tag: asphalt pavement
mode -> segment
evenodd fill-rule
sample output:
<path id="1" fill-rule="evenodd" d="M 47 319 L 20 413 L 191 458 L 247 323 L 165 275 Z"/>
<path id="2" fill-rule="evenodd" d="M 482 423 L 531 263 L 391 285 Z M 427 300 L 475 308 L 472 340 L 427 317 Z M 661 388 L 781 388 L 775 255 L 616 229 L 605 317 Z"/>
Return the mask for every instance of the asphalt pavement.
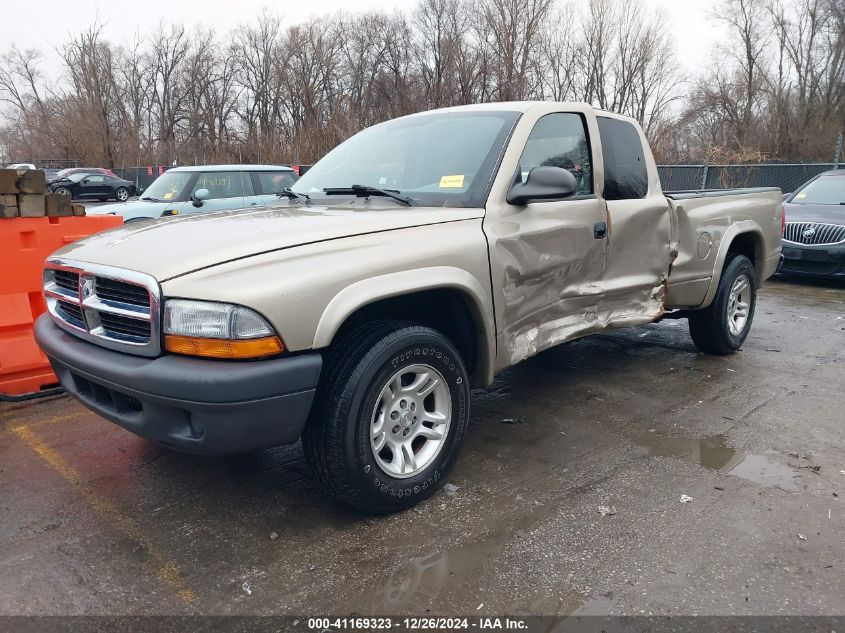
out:
<path id="1" fill-rule="evenodd" d="M 0 407 L 0 614 L 533 614 L 564 616 L 571 614 L 845 614 L 845 414 L 845 285 L 773 281 L 762 290 L 751 335 L 739 354 L 711 358 L 695 352 L 684 319 L 597 335 L 542 354 L 500 374 L 492 387 L 474 392 L 470 430 L 460 461 L 449 479 L 452 492 L 442 491 L 415 509 L 385 518 L 361 517 L 332 504 L 309 477 L 299 445 L 230 457 L 194 457 L 159 448 L 105 421 L 65 396 Z"/>

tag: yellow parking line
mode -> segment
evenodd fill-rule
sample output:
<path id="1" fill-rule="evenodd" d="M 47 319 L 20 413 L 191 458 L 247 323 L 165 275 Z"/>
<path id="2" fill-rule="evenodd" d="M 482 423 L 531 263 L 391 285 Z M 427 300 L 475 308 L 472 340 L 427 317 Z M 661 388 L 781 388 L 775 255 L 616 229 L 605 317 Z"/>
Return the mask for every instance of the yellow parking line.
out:
<path id="1" fill-rule="evenodd" d="M 82 410 L 74 413 L 56 415 L 51 417 L 26 422 L 27 426 L 34 424 L 38 426 L 44 426 L 64 422 L 82 417 L 91 413 L 86 410 Z"/>
<path id="2" fill-rule="evenodd" d="M 109 518 L 114 526 L 130 538 L 142 544 L 155 568 L 155 572 L 158 577 L 173 588 L 180 600 L 189 605 L 195 600 L 195 593 L 184 583 L 180 570 L 176 564 L 162 555 L 144 533 L 110 501 L 97 493 L 86 484 L 78 472 L 40 438 L 24 425 L 19 424 L 12 427 L 12 431 L 20 438 L 40 457 L 75 488 L 79 493 L 95 510 Z"/>
<path id="3" fill-rule="evenodd" d="M 40 408 L 20 407 L 6 411 L 0 412 L 0 420 L 7 420 L 14 423 L 15 418 L 22 419 L 27 417 L 25 414 L 30 411 L 37 414 L 42 410 Z M 48 424 L 61 422 L 81 417 L 91 412 L 83 409 L 72 413 L 60 414 L 55 415 L 49 418 L 40 419 L 32 422 Z"/>

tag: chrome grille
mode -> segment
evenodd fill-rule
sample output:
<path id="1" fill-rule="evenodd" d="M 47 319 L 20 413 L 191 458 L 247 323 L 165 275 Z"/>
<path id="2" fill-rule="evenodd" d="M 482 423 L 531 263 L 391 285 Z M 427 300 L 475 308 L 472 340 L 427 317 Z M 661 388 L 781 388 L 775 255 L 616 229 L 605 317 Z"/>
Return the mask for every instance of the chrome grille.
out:
<path id="1" fill-rule="evenodd" d="M 825 223 L 801 222 L 786 222 L 783 239 L 790 242 L 808 245 L 827 245 L 845 242 L 845 226 Z"/>
<path id="2" fill-rule="evenodd" d="M 78 327 L 84 327 L 84 321 L 81 307 L 77 304 L 74 304 L 64 301 L 59 300 L 57 304 L 57 312 L 66 320 Z"/>
<path id="3" fill-rule="evenodd" d="M 149 321 L 145 321 L 100 311 L 99 316 L 101 324 L 107 332 L 150 339 L 151 330 Z"/>
<path id="4" fill-rule="evenodd" d="M 106 348 L 154 357 L 160 353 L 160 289 L 154 278 L 143 273 L 55 258 L 47 260 L 44 276 L 44 293 L 48 309 L 57 324 L 70 333 Z"/>
<path id="5" fill-rule="evenodd" d="M 125 303 L 138 306 L 148 306 L 150 301 L 149 293 L 147 289 L 136 285 L 103 277 L 95 277 L 95 288 L 97 296 L 101 298 Z"/>
<path id="6" fill-rule="evenodd" d="M 78 289 L 79 277 L 77 273 L 63 270 L 56 270 L 54 273 L 54 280 L 57 285 L 64 289 L 73 293 L 76 293 Z"/>

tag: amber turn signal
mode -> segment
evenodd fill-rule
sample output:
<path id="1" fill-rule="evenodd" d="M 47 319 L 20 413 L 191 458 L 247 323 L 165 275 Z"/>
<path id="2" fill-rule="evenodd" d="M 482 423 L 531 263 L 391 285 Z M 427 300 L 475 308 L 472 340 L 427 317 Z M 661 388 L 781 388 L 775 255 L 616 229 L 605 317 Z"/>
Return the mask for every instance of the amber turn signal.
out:
<path id="1" fill-rule="evenodd" d="M 195 356 L 222 359 L 252 359 L 275 355 L 284 351 L 284 345 L 278 336 L 272 336 L 252 339 L 236 340 L 192 337 L 176 335 L 165 335 L 165 347 L 167 351 L 174 353 Z"/>

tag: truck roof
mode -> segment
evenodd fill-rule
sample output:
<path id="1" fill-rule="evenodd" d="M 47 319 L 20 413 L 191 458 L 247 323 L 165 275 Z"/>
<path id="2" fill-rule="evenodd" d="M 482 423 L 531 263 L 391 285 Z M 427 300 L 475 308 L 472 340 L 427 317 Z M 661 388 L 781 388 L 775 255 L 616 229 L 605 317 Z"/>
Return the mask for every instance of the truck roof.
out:
<path id="1" fill-rule="evenodd" d="M 488 111 L 514 111 L 523 113 L 535 108 L 543 108 L 551 111 L 572 109 L 578 111 L 591 110 L 598 116 L 625 120 L 637 124 L 636 119 L 625 115 L 596 108 L 586 102 L 560 102 L 535 100 L 531 101 L 489 102 L 484 103 L 453 106 L 416 113 L 408 116 L 419 116 L 429 114 L 433 112 L 462 111 L 470 112 L 475 111 L 481 112 Z"/>

